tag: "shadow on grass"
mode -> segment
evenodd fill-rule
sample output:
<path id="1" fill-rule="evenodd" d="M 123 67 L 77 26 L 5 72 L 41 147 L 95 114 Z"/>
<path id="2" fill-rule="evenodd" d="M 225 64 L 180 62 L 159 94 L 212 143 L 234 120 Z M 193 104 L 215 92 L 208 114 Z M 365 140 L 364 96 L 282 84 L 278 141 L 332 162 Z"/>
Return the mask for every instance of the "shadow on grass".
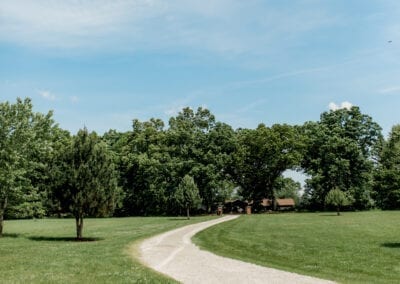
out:
<path id="1" fill-rule="evenodd" d="M 400 249 L 400 242 L 397 242 L 393 243 L 384 243 L 381 245 L 382 247 L 391 248 L 395 248 Z"/>
<path id="2" fill-rule="evenodd" d="M 337 213 L 328 213 L 324 214 L 321 214 L 318 216 L 323 217 L 338 217 Z M 341 216 L 340 214 L 339 218 Z"/>
<path id="3" fill-rule="evenodd" d="M 38 236 L 32 236 L 27 238 L 34 241 L 44 241 L 63 242 L 92 242 L 104 240 L 103 238 L 83 238 L 79 239 L 72 237 L 56 237 Z"/>
<path id="4" fill-rule="evenodd" d="M 167 220 L 174 221 L 187 221 L 188 220 L 187 217 L 177 217 L 175 218 L 170 218 Z"/>
<path id="5" fill-rule="evenodd" d="M 16 238 L 20 237 L 20 234 L 12 233 L 3 233 L 2 236 L 4 238 Z"/>

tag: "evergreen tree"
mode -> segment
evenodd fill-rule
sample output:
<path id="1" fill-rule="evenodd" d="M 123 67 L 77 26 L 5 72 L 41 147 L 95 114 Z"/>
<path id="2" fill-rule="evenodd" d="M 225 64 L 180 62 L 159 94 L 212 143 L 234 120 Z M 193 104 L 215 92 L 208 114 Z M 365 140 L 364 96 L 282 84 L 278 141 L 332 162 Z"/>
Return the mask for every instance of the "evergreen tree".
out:
<path id="1" fill-rule="evenodd" d="M 117 185 L 117 175 L 113 161 L 112 153 L 94 132 L 90 134 L 86 128 L 77 133 L 73 138 L 71 142 L 60 154 L 53 169 L 55 174 L 54 177 L 55 182 L 54 193 L 54 197 L 58 200 L 61 207 L 64 212 L 69 212 L 75 217 L 76 223 L 76 233 L 77 239 L 82 239 L 83 227 L 83 220 L 85 216 L 107 216 L 112 213 L 120 197 L 120 191 Z"/>

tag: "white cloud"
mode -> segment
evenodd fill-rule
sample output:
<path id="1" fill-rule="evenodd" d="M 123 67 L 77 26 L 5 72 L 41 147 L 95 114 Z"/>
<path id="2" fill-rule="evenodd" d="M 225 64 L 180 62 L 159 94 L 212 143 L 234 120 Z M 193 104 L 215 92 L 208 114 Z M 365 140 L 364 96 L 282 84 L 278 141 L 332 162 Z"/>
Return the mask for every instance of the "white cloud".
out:
<path id="1" fill-rule="evenodd" d="M 342 101 L 341 105 L 337 105 L 336 103 L 332 102 L 330 102 L 328 106 L 330 110 L 335 111 L 341 109 L 345 109 L 350 110 L 353 106 L 353 104 L 347 101 L 343 102 Z"/>
<path id="2" fill-rule="evenodd" d="M 54 101 L 56 98 L 56 96 L 49 91 L 45 90 L 38 90 L 37 93 L 43 98 L 47 100 Z"/>

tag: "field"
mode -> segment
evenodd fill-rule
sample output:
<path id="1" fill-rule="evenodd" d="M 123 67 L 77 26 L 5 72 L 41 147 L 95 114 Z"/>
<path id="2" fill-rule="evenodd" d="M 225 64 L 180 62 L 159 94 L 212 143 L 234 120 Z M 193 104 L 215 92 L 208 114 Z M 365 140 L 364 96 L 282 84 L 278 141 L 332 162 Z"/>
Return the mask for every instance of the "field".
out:
<path id="1" fill-rule="evenodd" d="M 203 248 L 218 254 L 266 266 L 337 281 L 343 283 L 400 283 L 400 211 L 390 212 L 371 211 L 369 212 L 345 213 L 339 217 L 329 213 L 273 214 L 244 216 L 231 222 L 224 223 L 201 232 L 194 237 L 194 241 Z"/>
<path id="2" fill-rule="evenodd" d="M 139 283 L 173 283 L 175 282 L 155 273 L 141 265 L 138 261 L 131 257 L 129 253 L 130 246 L 140 239 L 184 225 L 209 219 L 209 217 L 199 217 L 190 219 L 167 218 L 127 218 L 85 219 L 83 236 L 89 239 L 83 243 L 74 241 L 75 231 L 75 221 L 71 219 L 50 219 L 5 221 L 5 236 L 0 239 L 0 283 L 6 283 Z"/>

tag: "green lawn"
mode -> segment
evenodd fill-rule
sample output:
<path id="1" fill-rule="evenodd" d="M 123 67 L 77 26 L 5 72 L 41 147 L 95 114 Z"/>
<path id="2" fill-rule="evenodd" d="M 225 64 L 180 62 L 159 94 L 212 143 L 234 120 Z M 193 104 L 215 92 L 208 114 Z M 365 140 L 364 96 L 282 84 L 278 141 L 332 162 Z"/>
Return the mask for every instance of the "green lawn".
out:
<path id="1" fill-rule="evenodd" d="M 190 220 L 175 218 L 124 218 L 84 219 L 84 237 L 91 238 L 95 241 L 79 242 L 74 241 L 75 229 L 75 221 L 71 219 L 50 219 L 5 221 L 5 236 L 0 239 L 0 283 L 7 283 L 141 283 L 175 283 L 175 282 L 148 269 L 143 266 L 128 253 L 131 245 L 140 239 L 188 224 L 206 220 L 210 217 L 197 217 Z"/>
<path id="2" fill-rule="evenodd" d="M 400 283 L 400 211 L 390 212 L 370 211 L 372 212 L 345 213 L 340 217 L 327 213 L 272 214 L 244 216 L 231 222 L 224 223 L 201 232 L 194 237 L 194 241 L 203 248 L 218 254 L 247 261 L 266 266 L 337 281 L 343 283 Z"/>

